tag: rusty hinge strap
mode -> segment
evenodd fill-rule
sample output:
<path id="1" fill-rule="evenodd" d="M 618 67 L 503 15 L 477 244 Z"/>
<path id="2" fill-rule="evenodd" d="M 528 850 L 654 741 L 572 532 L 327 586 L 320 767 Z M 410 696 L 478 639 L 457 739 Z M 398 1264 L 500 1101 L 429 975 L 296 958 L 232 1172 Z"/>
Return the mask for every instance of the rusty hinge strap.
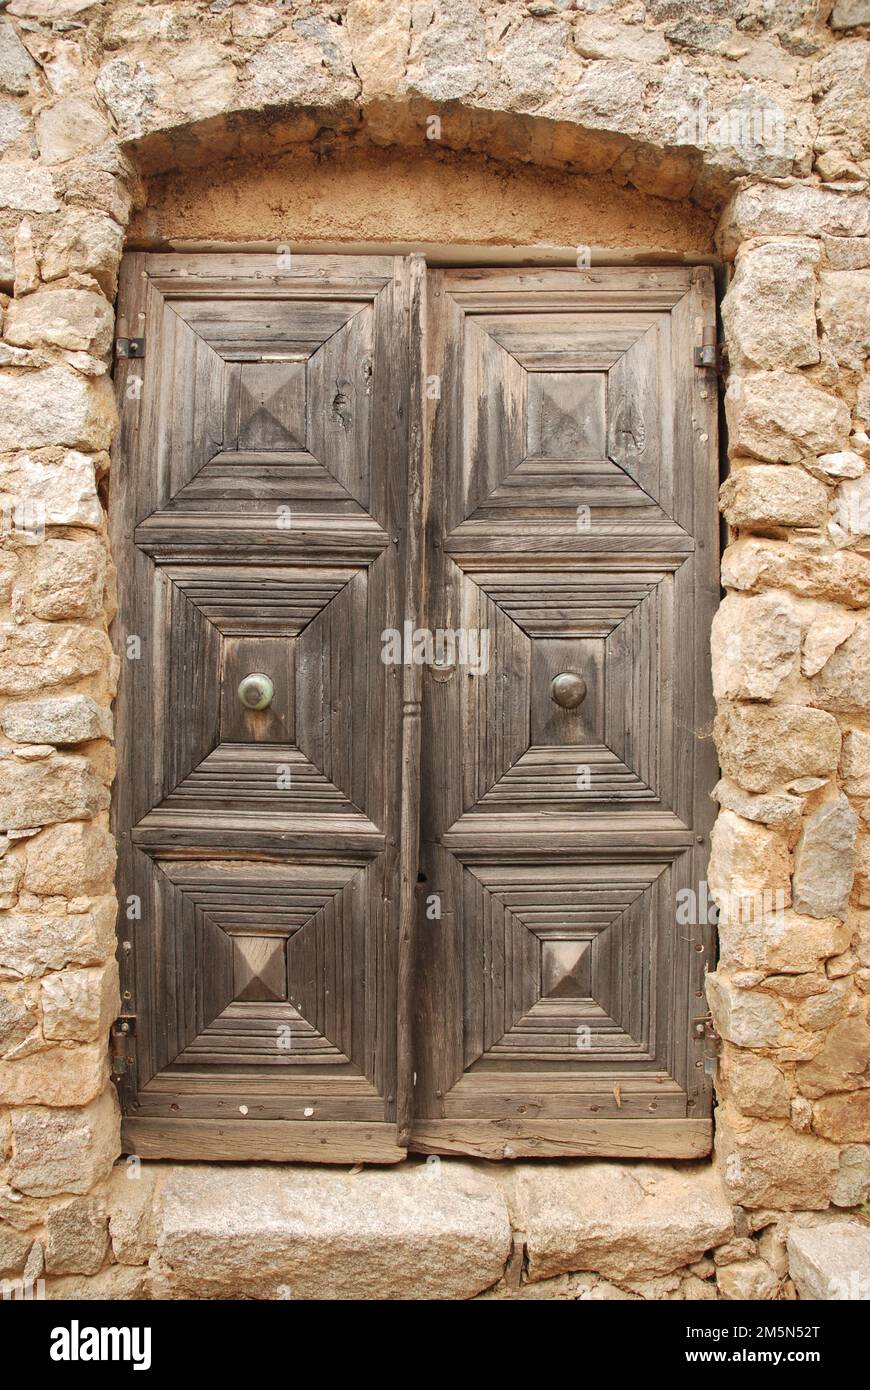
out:
<path id="1" fill-rule="evenodd" d="M 130 338 L 120 337 L 116 339 L 116 354 L 118 358 L 145 358 L 146 342 L 145 337 Z"/>

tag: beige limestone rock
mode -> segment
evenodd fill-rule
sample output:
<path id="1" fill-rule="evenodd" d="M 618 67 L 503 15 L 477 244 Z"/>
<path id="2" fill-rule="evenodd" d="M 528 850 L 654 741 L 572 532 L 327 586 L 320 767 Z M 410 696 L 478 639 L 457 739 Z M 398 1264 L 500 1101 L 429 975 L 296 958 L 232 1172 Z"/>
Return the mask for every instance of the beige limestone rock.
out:
<path id="1" fill-rule="evenodd" d="M 804 675 L 810 677 L 816 675 L 827 662 L 835 650 L 853 634 L 858 620 L 853 614 L 832 609 L 828 609 L 818 613 L 809 626 L 804 636 L 801 657 L 801 670 Z"/>
<path id="2" fill-rule="evenodd" d="M 124 237 L 123 230 L 113 218 L 98 211 L 69 207 L 64 210 L 63 219 L 49 238 L 42 257 L 41 268 L 43 280 L 50 282 L 77 272 L 92 275 L 106 296 L 112 299 L 115 293 Z"/>
<path id="3" fill-rule="evenodd" d="M 32 1236 L 12 1229 L 4 1224 L 0 1224 L 0 1279 L 13 1278 L 22 1274 L 33 1243 Z"/>
<path id="4" fill-rule="evenodd" d="M 42 111 L 37 118 L 37 138 L 41 157 L 47 164 L 60 163 L 71 159 L 102 144 L 110 134 L 110 127 L 102 113 L 89 101 L 78 95 L 68 95 Z"/>
<path id="5" fill-rule="evenodd" d="M 107 1176 L 120 1150 L 117 1098 L 113 1089 L 107 1088 L 99 1099 L 82 1108 L 63 1108 L 27 1107 L 12 1111 L 13 1150 L 8 1179 L 12 1187 L 27 1195 L 47 1197 L 63 1193 L 81 1195 L 88 1193 L 98 1181 Z"/>
<path id="6" fill-rule="evenodd" d="M 786 595 L 761 595 L 750 597 L 727 595 L 714 617 L 711 636 L 714 690 L 717 699 L 769 700 L 795 667 L 801 639 L 801 626 L 794 602 Z"/>
<path id="7" fill-rule="evenodd" d="M 731 779 L 751 792 L 765 792 L 777 788 L 791 779 L 809 776 L 830 776 L 837 768 L 841 744 L 840 730 L 834 717 L 825 711 L 798 706 L 764 706 L 727 703 L 719 711 L 714 726 L 714 736 L 722 769 Z"/>
<path id="8" fill-rule="evenodd" d="M 529 1280 L 542 1280 L 566 1271 L 595 1270 L 608 1279 L 621 1281 L 668 1274 L 698 1259 L 705 1251 L 729 1239 L 733 1233 L 733 1214 L 716 1174 L 708 1165 L 687 1165 L 681 1169 L 653 1164 L 624 1165 L 604 1162 L 577 1162 L 555 1165 L 517 1164 L 514 1175 L 518 1220 L 526 1232 Z"/>
<path id="9" fill-rule="evenodd" d="M 720 1295 L 725 1300 L 739 1300 L 766 1301 L 776 1298 L 779 1280 L 765 1261 L 759 1258 L 724 1265 L 717 1270 L 716 1280 Z"/>
<path id="10" fill-rule="evenodd" d="M 73 744 L 112 736 L 112 712 L 84 694 L 48 697 L 10 702 L 0 708 L 0 726 L 9 739 L 18 744 L 30 743 Z"/>
<path id="11" fill-rule="evenodd" d="M 828 264 L 833 270 L 855 270 L 870 267 L 870 241 L 864 237 L 825 237 L 825 248 Z"/>
<path id="12" fill-rule="evenodd" d="M 9 913 L 3 920 L 3 932 L 0 938 L 0 974 L 37 978 L 49 971 L 62 970 L 66 967 L 100 965 L 114 953 L 115 941 L 116 901 L 112 895 L 94 900 L 94 906 L 84 911 L 64 913 L 54 912 Z"/>
<path id="13" fill-rule="evenodd" d="M 867 659 L 867 653 L 870 648 L 870 620 L 864 619 L 859 624 L 853 634 L 835 650 L 823 668 L 813 681 L 814 702 L 826 709 L 845 714 L 863 714 L 870 706 L 870 663 Z"/>
<path id="14" fill-rule="evenodd" d="M 814 384 L 805 376 L 778 370 L 739 377 L 739 390 L 734 380 L 729 384 L 725 400 L 729 434 L 729 449 L 732 456 L 748 455 L 772 463 L 795 463 L 841 449 L 849 436 L 849 411 L 844 402 Z M 810 493 L 802 474 L 781 474 L 782 482 L 791 475 L 795 488 L 801 488 L 807 497 L 817 495 L 818 483 Z M 770 477 L 769 487 L 777 487 L 776 479 Z M 799 520 L 790 524 L 813 524 Z"/>
<path id="15" fill-rule="evenodd" d="M 721 1048 L 719 1063 L 719 1082 L 742 1113 L 764 1119 L 782 1119 L 788 1117 L 790 1096 L 788 1085 L 782 1071 L 770 1060 L 726 1043 Z"/>
<path id="16" fill-rule="evenodd" d="M 802 1026 L 817 1030 L 830 1029 L 844 1017 L 852 1002 L 849 995 L 849 981 L 844 978 L 831 982 L 818 993 L 810 995 L 797 1005 L 795 1013 Z M 826 963 L 828 974 L 832 963 L 829 959 Z"/>
<path id="17" fill-rule="evenodd" d="M 644 29 L 636 25 L 624 24 L 612 18 L 595 15 L 584 15 L 572 30 L 572 42 L 582 57 L 592 59 L 610 59 L 650 64 L 666 62 L 669 56 L 669 49 L 664 37 L 659 31 Z"/>
<path id="18" fill-rule="evenodd" d="M 708 877 L 711 894 L 722 908 L 731 900 L 736 904 L 744 895 L 761 894 L 767 889 L 771 895 L 782 894 L 776 900 L 784 908 L 790 899 L 789 879 L 790 863 L 787 841 L 782 833 L 741 817 L 724 808 L 715 822 L 711 836 L 711 854 Z"/>
<path id="19" fill-rule="evenodd" d="M 729 363 L 735 370 L 756 367 L 766 369 L 808 366 L 819 361 L 815 305 L 815 268 L 820 258 L 819 244 L 806 238 L 752 245 L 738 257 L 736 274 L 722 303 L 722 315 L 729 345 Z"/>
<path id="20" fill-rule="evenodd" d="M 114 316 L 111 306 L 103 296 L 90 290 L 68 289 L 39 290 L 21 300 L 13 299 L 8 308 L 3 335 L 11 344 L 27 347 L 46 345 L 104 355 L 112 347 Z"/>
<path id="21" fill-rule="evenodd" d="M 255 52 L 245 65 L 247 99 L 259 107 L 326 104 L 333 105 L 354 101 L 360 90 L 359 80 L 354 74 L 351 59 L 342 28 L 327 21 L 314 20 L 309 39 L 300 30 L 300 20 L 294 22 L 292 39 L 280 39 L 269 42 Z"/>
<path id="22" fill-rule="evenodd" d="M 485 77 L 486 46 L 484 37 L 477 22 L 473 5 L 467 0 L 447 4 L 444 0 L 436 0 L 424 10 L 415 8 L 412 12 L 412 26 L 406 71 L 406 81 L 411 92 L 436 102 L 455 100 L 472 94 Z"/>
<path id="23" fill-rule="evenodd" d="M 74 1199 L 54 1208 L 49 1213 L 46 1226 L 45 1264 L 46 1274 L 95 1274 L 102 1267 L 108 1246 L 108 1221 L 104 1202 L 96 1197 Z"/>
<path id="24" fill-rule="evenodd" d="M 284 18 L 272 5 L 249 3 L 242 7 L 234 7 L 231 14 L 231 25 L 234 38 L 241 40 L 252 40 L 268 38 L 283 26 Z M 355 56 L 355 64 L 362 77 L 360 53 L 364 45 L 363 39 L 366 33 L 364 21 L 370 17 L 374 18 L 381 7 L 376 0 L 351 0 L 347 10 L 347 20 Z"/>
<path id="25" fill-rule="evenodd" d="M 161 1191 L 158 1248 L 161 1270 L 175 1296 L 282 1297 L 297 1299 L 466 1299 L 497 1281 L 511 1251 L 511 1230 L 506 1204 L 499 1192 L 469 1165 L 443 1159 L 437 1164 L 410 1164 L 382 1172 L 371 1168 L 354 1174 L 305 1166 L 274 1168 L 181 1165 L 168 1169 Z"/>
<path id="26" fill-rule="evenodd" d="M 763 795 L 754 795 L 746 791 L 728 778 L 722 778 L 710 795 L 724 808 L 734 812 L 745 819 L 789 830 L 798 829 L 804 802 L 802 797 L 786 793 Z"/>
<path id="27" fill-rule="evenodd" d="M 109 1228 L 114 1256 L 119 1263 L 126 1265 L 146 1265 L 156 1246 L 160 1207 L 159 1187 L 167 1170 L 161 1167 L 127 1160 L 116 1164 L 112 1171 L 108 1192 Z"/>
<path id="28" fill-rule="evenodd" d="M 743 242 L 754 236 L 826 236 L 864 237 L 870 234 L 870 200 L 859 193 L 852 195 L 800 183 L 787 186 L 760 183 L 740 190 L 726 207 L 717 232 L 717 240 L 724 255 L 733 255 Z"/>
<path id="29" fill-rule="evenodd" d="M 3 784 L 0 788 L 0 829 L 14 829 L 85 818 L 105 809 L 109 806 L 109 793 L 86 758 L 74 755 L 53 754 L 37 762 L 24 762 L 14 757 L 3 761 Z"/>
<path id="30" fill-rule="evenodd" d="M 829 1095 L 815 1102 L 813 1113 L 813 1132 L 837 1144 L 870 1143 L 870 1087 L 845 1094 Z"/>
<path id="31" fill-rule="evenodd" d="M 705 982 L 707 997 L 718 1033 L 724 1039 L 741 1047 L 754 1048 L 774 1047 L 784 1040 L 784 1022 L 785 1014 L 782 1004 L 775 998 L 763 992 L 738 988 L 719 970 L 706 976 Z"/>
<path id="32" fill-rule="evenodd" d="M 855 1221 L 844 1220 L 811 1227 L 791 1227 L 787 1239 L 790 1274 L 802 1299 L 826 1301 L 837 1300 L 870 1300 L 870 1228 Z"/>
<path id="33" fill-rule="evenodd" d="M 814 554 L 780 541 L 745 538 L 727 547 L 722 564 L 722 581 L 725 586 L 742 592 L 773 587 L 788 589 L 804 597 L 826 598 L 852 608 L 870 605 L 870 561 L 848 551 L 842 551 Z"/>
<path id="34" fill-rule="evenodd" d="M 77 1302 L 82 1301 L 116 1301 L 127 1302 L 155 1298 L 154 1283 L 149 1270 L 120 1265 L 109 1265 L 95 1274 L 49 1277 L 45 1282 L 45 1301 Z"/>
<path id="35" fill-rule="evenodd" d="M 0 91 L 16 95 L 25 95 L 29 92 L 31 78 L 36 72 L 35 64 L 17 35 L 11 23 L 4 18 L 0 22 Z"/>
<path id="36" fill-rule="evenodd" d="M 23 624 L 0 623 L 0 695 L 23 696 L 44 688 L 76 680 L 106 670 L 112 661 L 112 650 L 107 635 L 98 629 L 74 625 L 57 625 L 36 622 Z"/>
<path id="37" fill-rule="evenodd" d="M 0 459 L 0 496 L 12 499 L 25 498 L 28 505 L 41 512 L 46 526 L 73 524 L 91 529 L 100 529 L 104 514 L 97 495 L 94 458 L 76 451 L 51 450 L 36 458 L 23 453 L 7 461 Z"/>
<path id="38" fill-rule="evenodd" d="M 59 209 L 54 180 L 49 171 L 31 163 L 8 163 L 0 164 L 0 209 L 37 213 L 52 213 Z"/>
<path id="39" fill-rule="evenodd" d="M 0 1057 L 14 1055 L 28 1049 L 33 1039 L 37 1039 L 36 1046 L 40 1045 L 37 1034 L 38 1017 L 31 989 L 17 984 L 0 986 Z"/>
<path id="40" fill-rule="evenodd" d="M 94 538 L 75 541 L 47 539 L 39 546 L 26 582 L 22 578 L 13 593 L 13 614 L 20 620 L 33 617 L 54 621 L 97 616 L 103 609 L 106 574 L 106 554 L 104 545 Z"/>
<path id="41" fill-rule="evenodd" d="M 836 916 L 821 920 L 800 915 L 787 908 L 784 912 L 773 911 L 761 896 L 762 902 L 750 902 L 749 910 L 720 916 L 719 931 L 721 959 L 730 966 L 740 966 L 745 970 L 772 970 L 786 974 L 797 974 L 819 969 L 819 962 L 843 950 L 849 939 L 849 927 Z"/>
<path id="42" fill-rule="evenodd" d="M 827 1035 L 822 1049 L 812 1060 L 796 1065 L 796 1077 L 799 1088 L 804 1095 L 814 1099 L 835 1091 L 851 1091 L 870 1082 L 870 1028 L 865 1017 L 857 1015 L 844 1019 L 833 1027 Z"/>
<path id="43" fill-rule="evenodd" d="M 831 14 L 830 23 L 832 29 L 836 31 L 847 30 L 853 27 L 870 24 L 870 5 L 867 0 L 836 0 Z"/>
<path id="44" fill-rule="evenodd" d="M 404 80 L 404 62 L 410 30 L 411 5 L 405 0 L 385 7 L 376 0 L 352 0 L 347 7 L 346 22 L 353 55 L 353 62 L 362 84 L 362 96 L 364 101 L 390 96 L 401 90 Z M 248 20 L 241 19 L 242 24 L 263 24 L 258 14 L 274 13 L 255 7 L 247 6 Z"/>
<path id="45" fill-rule="evenodd" d="M 104 378 L 88 379 L 59 366 L 50 366 L 38 371 L 12 375 L 0 375 L 0 450 L 14 450 L 60 444 L 80 449 L 106 450 L 110 442 L 118 419 L 110 383 Z"/>
<path id="46" fill-rule="evenodd" d="M 794 910 L 818 918 L 836 917 L 845 918 L 855 871 L 855 849 L 857 834 L 857 819 L 846 798 L 841 792 L 836 798 L 817 807 L 806 819 L 795 852 L 794 885 Z"/>
<path id="47" fill-rule="evenodd" d="M 7 909 L 14 906 L 21 876 L 21 863 L 16 857 L 9 856 L 0 863 L 0 909 Z"/>
<path id="48" fill-rule="evenodd" d="M 116 855 L 113 837 L 105 827 L 89 821 L 74 821 L 47 828 L 27 842 L 24 886 L 32 893 L 46 896 L 61 895 L 73 898 L 110 891 L 115 867 Z"/>
<path id="49" fill-rule="evenodd" d="M 42 1008 L 44 1037 L 51 1040 L 94 1041 L 104 1042 L 111 1024 L 120 1011 L 117 963 L 113 958 L 103 966 L 79 970 L 67 970 L 43 977 L 40 996 Z"/>
<path id="50" fill-rule="evenodd" d="M 44 1105 L 51 1106 L 85 1106 L 101 1094 L 109 1078 L 109 1067 L 105 1039 L 101 1038 L 99 1044 L 57 1046 L 16 1058 L 0 1060 L 0 1103 L 12 1106 Z"/>
<path id="51" fill-rule="evenodd" d="M 834 482 L 844 479 L 851 479 L 859 477 L 865 472 L 865 463 L 859 454 L 852 450 L 844 450 L 823 455 L 814 461 L 806 460 L 803 465 L 815 476 L 824 482 L 829 481 Z"/>
<path id="52" fill-rule="evenodd" d="M 811 526 L 823 523 L 827 517 L 828 497 L 825 487 L 802 469 L 774 464 L 764 465 L 746 464 L 734 470 L 720 488 L 720 508 L 731 526 L 744 528 L 778 526 Z"/>
<path id="53" fill-rule="evenodd" d="M 733 1201 L 747 1208 L 772 1208 L 780 1211 L 825 1209 L 828 1205 L 830 1190 L 839 1168 L 837 1147 L 813 1136 L 797 1133 L 788 1123 L 762 1120 L 743 1116 L 730 1104 L 719 1106 L 715 1131 L 716 1151 L 720 1158 L 725 1184 Z"/>
<path id="54" fill-rule="evenodd" d="M 865 474 L 860 477 L 843 481 L 838 486 L 832 502 L 829 532 L 837 545 L 853 545 L 860 542 L 870 534 L 870 475 Z"/>
<path id="55" fill-rule="evenodd" d="M 840 1163 L 839 1172 L 832 1191 L 831 1200 L 836 1206 L 848 1208 L 858 1206 L 870 1197 L 870 1144 L 848 1144 L 840 1152 Z"/>
<path id="56" fill-rule="evenodd" d="M 854 370 L 862 370 L 865 359 L 870 352 L 870 270 L 822 271 L 818 313 L 827 344 L 840 364 Z"/>

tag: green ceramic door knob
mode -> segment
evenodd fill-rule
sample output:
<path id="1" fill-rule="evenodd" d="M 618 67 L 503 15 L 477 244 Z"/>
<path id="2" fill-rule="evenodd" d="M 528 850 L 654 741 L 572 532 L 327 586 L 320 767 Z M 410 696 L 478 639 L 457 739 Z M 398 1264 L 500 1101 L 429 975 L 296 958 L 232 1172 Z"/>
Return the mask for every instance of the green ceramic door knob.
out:
<path id="1" fill-rule="evenodd" d="M 274 687 L 270 678 L 262 673 L 253 673 L 244 677 L 238 687 L 239 699 L 244 707 L 253 710 L 264 710 L 271 704 L 274 694 Z"/>

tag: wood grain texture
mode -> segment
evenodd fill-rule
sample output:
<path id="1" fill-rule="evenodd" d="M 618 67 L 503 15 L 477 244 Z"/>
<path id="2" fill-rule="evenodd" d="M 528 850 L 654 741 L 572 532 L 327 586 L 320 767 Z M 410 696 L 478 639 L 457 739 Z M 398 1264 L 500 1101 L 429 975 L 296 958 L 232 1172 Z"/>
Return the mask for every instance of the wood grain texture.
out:
<path id="1" fill-rule="evenodd" d="M 690 1021 L 704 1011 L 703 974 L 713 948 L 710 924 L 676 925 L 676 893 L 703 880 L 713 815 L 712 695 L 705 651 L 717 598 L 716 395 L 712 374 L 692 366 L 692 347 L 715 316 L 711 271 L 681 267 L 427 271 L 422 258 L 296 256 L 286 273 L 266 254 L 126 256 L 118 321 L 148 339 L 147 359 L 117 364 L 121 429 L 110 488 L 112 542 L 122 582 L 115 642 L 124 655 L 118 706 L 120 773 L 114 807 L 122 898 L 138 900 L 140 913 L 121 920 L 123 983 L 138 1019 L 135 1070 L 122 1080 L 126 1144 L 144 1157 L 396 1162 L 406 1149 L 497 1158 L 532 1156 L 701 1157 L 711 1147 L 710 1084 Z M 383 633 L 406 622 L 440 635 L 435 665 L 383 663 Z M 254 669 L 269 675 L 277 693 L 268 711 L 243 710 L 235 688 Z M 587 697 L 570 711 L 552 701 L 552 679 L 564 671 L 583 675 Z"/>
<path id="2" fill-rule="evenodd" d="M 402 623 L 408 555 L 390 539 L 408 527 L 409 285 L 405 262 L 391 258 L 294 257 L 292 272 L 278 272 L 274 257 L 135 255 L 123 263 L 121 313 L 149 343 L 145 362 L 118 364 L 118 399 L 123 422 L 112 474 L 110 507 L 121 594 L 114 635 L 122 659 L 118 795 L 115 808 L 122 899 L 135 894 L 141 910 L 121 923 L 125 985 L 137 1023 L 136 1070 L 122 1085 L 137 1151 L 151 1156 L 396 1161 L 402 1151 L 396 1140 L 402 681 L 380 661 L 382 630 Z M 255 670 L 270 676 L 276 691 L 269 709 L 253 712 L 239 704 L 238 683 Z M 270 1083 L 269 1115 L 242 1125 L 248 1087 Z M 137 1120 L 158 1093 L 170 1098 L 153 1118 Z M 135 659 L 124 659 L 129 636 L 140 639 Z M 136 373 L 144 373 L 139 394 L 124 389 Z"/>
<path id="3" fill-rule="evenodd" d="M 710 564 L 717 536 L 710 505 L 718 481 L 713 390 L 691 360 L 695 338 L 713 314 L 711 277 L 707 271 L 614 269 L 599 272 L 451 271 L 430 273 L 429 368 L 440 380 L 440 397 L 430 410 L 433 483 L 427 555 L 432 626 L 477 625 L 490 633 L 488 670 L 459 666 L 426 676 L 423 731 L 422 863 L 428 889 L 439 898 L 440 916 L 420 920 L 416 1015 L 417 1101 L 411 1148 L 494 1157 L 572 1154 L 691 1157 L 710 1150 L 709 1097 L 690 1020 L 699 1010 L 708 930 L 676 924 L 676 893 L 702 879 L 713 772 L 708 739 L 709 693 L 696 668 L 706 664 L 706 646 L 691 623 L 709 624 L 715 605 Z M 553 704 L 552 679 L 562 671 L 584 676 L 587 700 L 572 711 Z"/>

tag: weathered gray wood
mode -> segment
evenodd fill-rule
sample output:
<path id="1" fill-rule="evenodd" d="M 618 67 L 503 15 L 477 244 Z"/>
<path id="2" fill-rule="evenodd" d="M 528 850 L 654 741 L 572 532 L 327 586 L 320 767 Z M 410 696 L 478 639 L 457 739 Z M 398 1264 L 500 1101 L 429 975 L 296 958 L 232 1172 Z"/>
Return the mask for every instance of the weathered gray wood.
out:
<path id="1" fill-rule="evenodd" d="M 599 1157 L 603 1155 L 626 1158 L 697 1159 L 710 1153 L 712 1145 L 712 1124 L 710 1120 L 661 1118 L 646 1120 L 626 1118 L 594 1121 L 580 1119 L 560 1120 L 542 1119 L 536 1122 L 496 1120 L 422 1120 L 415 1126 L 412 1147 L 417 1153 L 460 1154 L 493 1160 L 532 1157 Z"/>
<path id="2" fill-rule="evenodd" d="M 416 1113 L 410 1147 L 427 1152 L 466 1152 L 488 1157 L 572 1154 L 692 1157 L 710 1150 L 709 1104 L 700 1081 L 690 1015 L 700 996 L 698 935 L 684 943 L 675 920 L 677 890 L 701 875 L 697 827 L 709 827 L 710 758 L 695 771 L 710 706 L 694 672 L 701 625 L 712 617 L 713 496 L 716 483 L 715 419 L 697 400 L 704 376 L 692 364 L 694 337 L 711 312 L 707 272 L 657 268 L 601 271 L 447 271 L 430 274 L 429 371 L 440 379 L 440 399 L 431 407 L 432 503 L 427 560 L 432 626 L 485 626 L 491 638 L 489 669 L 431 671 L 424 700 L 422 854 L 427 891 L 440 897 L 440 919 L 420 921 Z M 573 711 L 553 704 L 550 683 L 563 670 L 587 679 L 587 700 Z"/>
<path id="3" fill-rule="evenodd" d="M 353 1122 L 309 1122 L 304 1120 L 178 1119 L 142 1118 L 127 1116 L 122 1123 L 122 1150 L 145 1159 L 172 1158 L 210 1162 L 218 1158 L 231 1161 L 313 1162 L 331 1164 L 350 1164 L 357 1163 L 390 1164 L 400 1162 L 406 1155 L 406 1150 L 395 1142 L 395 1126 L 391 1123 L 375 1123 L 363 1119 Z"/>
<path id="4" fill-rule="evenodd" d="M 135 1151 L 155 1156 L 395 1161 L 402 1151 L 396 1141 L 402 702 L 401 681 L 380 660 L 382 629 L 401 626 L 409 560 L 391 538 L 407 527 L 409 414 L 407 274 L 404 263 L 390 258 L 297 257 L 286 274 L 268 256 L 135 256 L 124 260 L 121 313 L 149 343 L 145 363 L 121 363 L 118 375 L 122 430 L 112 477 L 113 540 L 120 573 L 119 650 L 133 633 L 142 647 L 122 672 L 119 798 L 115 814 L 121 847 L 120 894 L 138 896 L 142 913 L 121 924 L 130 1011 L 137 1015 L 137 1071 L 122 1087 L 133 1130 L 156 1093 L 167 1097 L 159 1121 L 143 1120 Z M 256 670 L 272 678 L 276 694 L 268 710 L 248 711 L 238 702 L 238 682 Z M 274 1087 L 267 1122 L 240 1123 L 247 1096 L 256 1082 Z M 140 394 L 124 390 L 130 376 L 145 372 Z M 324 1086 L 336 1083 L 324 1111 L 316 1112 Z"/>

